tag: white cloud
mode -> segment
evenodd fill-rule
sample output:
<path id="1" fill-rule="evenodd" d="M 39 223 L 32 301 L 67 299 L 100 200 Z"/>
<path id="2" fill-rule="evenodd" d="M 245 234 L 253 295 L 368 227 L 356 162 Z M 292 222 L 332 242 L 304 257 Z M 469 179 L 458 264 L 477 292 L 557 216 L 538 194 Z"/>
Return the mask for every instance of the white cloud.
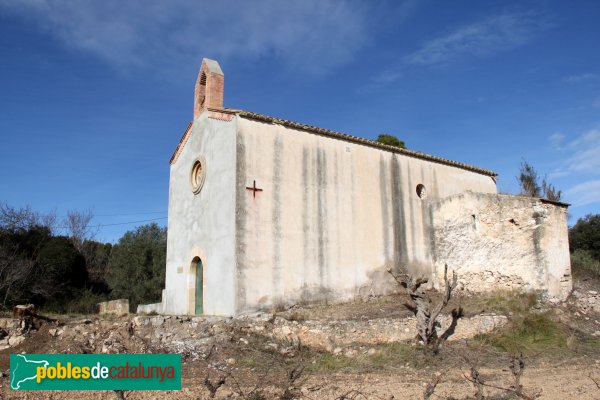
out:
<path id="1" fill-rule="evenodd" d="M 586 72 L 588 73 L 584 73 L 568 76 L 564 78 L 563 77 L 563 81 L 569 83 L 578 83 L 590 80 L 596 79 L 600 76 L 598 74 L 592 73 Z"/>
<path id="2" fill-rule="evenodd" d="M 579 206 L 595 203 L 600 203 L 600 161 L 600 126 L 597 126 L 570 140 L 565 134 L 557 132 L 549 136 L 549 141 L 556 153 L 557 159 L 554 170 L 548 174 L 550 180 L 565 178 L 564 182 L 568 182 L 571 186 L 563 192 L 563 197 L 566 202 Z"/>
<path id="3" fill-rule="evenodd" d="M 569 143 L 569 147 L 574 148 L 583 146 L 587 147 L 595 145 L 600 144 L 600 127 L 598 127 L 590 130 L 581 135 Z"/>
<path id="4" fill-rule="evenodd" d="M 558 149 L 562 148 L 563 143 L 565 138 L 565 135 L 559 132 L 555 132 L 557 133 L 552 134 L 549 138 L 550 143 L 553 148 Z"/>
<path id="5" fill-rule="evenodd" d="M 350 61 L 369 38 L 369 4 L 350 0 L 334 1 L 306 0 L 293 2 L 274 0 L 241 1 L 145 0 L 75 0 L 0 0 L 0 10 L 22 17 L 59 39 L 65 46 L 94 54 L 117 68 L 128 70 L 137 68 L 176 69 L 178 65 L 189 63 L 196 67 L 201 56 L 221 59 L 232 58 L 241 62 L 254 61 L 266 56 L 272 56 L 291 69 L 314 73 L 323 73 Z"/>
<path id="6" fill-rule="evenodd" d="M 587 132 L 570 143 L 568 147 L 575 152 L 568 160 L 568 167 L 571 171 L 580 172 L 596 173 L 600 172 L 600 128 L 596 128 Z"/>
<path id="7" fill-rule="evenodd" d="M 549 138 L 551 146 L 556 150 L 564 151 L 568 156 L 560 162 L 560 166 L 548 175 L 552 178 L 564 177 L 573 173 L 587 173 L 595 175 L 600 173 L 600 126 L 590 130 L 568 142 L 565 141 L 566 136 L 561 133 L 554 133 Z"/>
<path id="8" fill-rule="evenodd" d="M 559 169 L 556 169 L 554 170 L 548 174 L 548 178 L 553 179 L 555 179 L 563 177 L 570 175 L 570 172 L 568 171 L 563 170 Z"/>
<path id="9" fill-rule="evenodd" d="M 389 69 L 382 72 L 375 76 L 371 80 L 373 84 L 372 86 L 378 86 L 388 84 L 397 80 L 403 75 L 400 69 Z"/>
<path id="10" fill-rule="evenodd" d="M 449 34 L 429 41 L 419 50 L 405 57 L 405 63 L 416 65 L 431 65 L 442 64 L 453 61 L 466 56 L 482 57 L 491 55 L 523 45 L 529 42 L 534 38 L 536 33 L 549 27 L 549 23 L 538 15 L 532 12 L 507 12 L 460 28 Z"/>
<path id="11" fill-rule="evenodd" d="M 574 204 L 579 206 L 589 204 L 596 203 L 600 202 L 600 180 L 591 180 L 576 185 L 568 189 L 565 193 L 566 195 Z"/>
<path id="12" fill-rule="evenodd" d="M 403 57 L 396 66 L 382 72 L 374 78 L 372 82 L 383 81 L 387 83 L 402 76 L 401 71 L 410 66 L 431 66 L 444 65 L 467 58 L 477 58 L 488 57 L 526 44 L 532 41 L 538 33 L 553 26 L 546 17 L 531 11 L 520 11 L 518 12 L 505 12 L 458 28 L 448 34 L 438 37 L 427 42 L 418 50 Z"/>

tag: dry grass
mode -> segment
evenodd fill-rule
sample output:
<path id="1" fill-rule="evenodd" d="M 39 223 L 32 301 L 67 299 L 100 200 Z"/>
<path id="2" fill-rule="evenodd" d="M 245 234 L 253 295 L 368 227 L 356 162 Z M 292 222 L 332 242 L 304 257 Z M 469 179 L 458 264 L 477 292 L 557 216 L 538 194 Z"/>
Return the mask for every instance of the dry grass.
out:
<path id="1" fill-rule="evenodd" d="M 508 326 L 497 332 L 485 335 L 481 335 L 475 338 L 489 344 L 503 351 L 515 354 L 522 353 L 531 356 L 546 354 L 547 355 L 557 355 L 568 350 L 568 330 L 558 322 L 554 320 L 550 314 L 546 313 L 524 313 L 516 316 L 512 318 Z"/>
<path id="2" fill-rule="evenodd" d="M 460 304 L 465 315 L 471 315 L 489 312 L 510 316 L 510 315 L 526 313 L 534 307 L 539 302 L 539 295 L 536 293 L 526 293 L 517 291 L 499 290 L 489 293 L 485 293 L 467 298 L 461 298 Z"/>

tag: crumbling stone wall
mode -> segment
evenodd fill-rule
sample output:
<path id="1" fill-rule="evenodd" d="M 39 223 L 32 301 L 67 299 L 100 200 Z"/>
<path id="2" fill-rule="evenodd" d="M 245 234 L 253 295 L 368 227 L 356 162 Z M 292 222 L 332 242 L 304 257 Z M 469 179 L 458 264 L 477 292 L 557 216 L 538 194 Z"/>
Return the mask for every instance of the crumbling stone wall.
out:
<path id="1" fill-rule="evenodd" d="M 255 314 L 235 318 L 217 317 L 161 316 L 142 316 L 115 318 L 81 318 L 65 321 L 49 329 L 45 327 L 37 332 L 24 333 L 17 318 L 0 318 L 0 350 L 10 349 L 16 353 L 24 349 L 18 346 L 23 343 L 40 341 L 40 332 L 43 336 L 46 331 L 53 339 L 44 342 L 40 351 L 49 353 L 72 352 L 75 348 L 78 352 L 93 353 L 128 353 L 165 352 L 185 354 L 193 359 L 204 358 L 215 344 L 230 345 L 234 339 L 248 345 L 251 335 L 262 337 L 267 340 L 266 347 L 290 356 L 300 344 L 316 350 L 338 354 L 343 351 L 346 356 L 356 355 L 358 350 L 386 343 L 393 343 L 413 340 L 416 335 L 415 317 L 362 320 L 322 320 L 292 321 L 270 314 Z M 460 340 L 491 332 L 507 323 L 507 316 L 493 314 L 481 314 L 459 319 L 454 331 L 448 340 Z M 440 319 L 442 333 L 450 326 L 452 317 L 446 314 Z"/>
<path id="2" fill-rule="evenodd" d="M 129 313 L 129 299 L 118 299 L 113 301 L 102 302 L 97 304 L 98 314 L 110 314 L 121 315 Z"/>
<path id="3" fill-rule="evenodd" d="M 460 283 L 464 289 L 477 292 L 499 289 L 538 290 L 544 292 L 549 298 L 564 300 L 572 289 L 571 272 L 568 242 L 567 205 L 529 197 L 467 192 L 429 202 L 432 224 L 431 237 L 434 254 L 434 283 L 442 282 L 444 264 L 457 271 Z"/>

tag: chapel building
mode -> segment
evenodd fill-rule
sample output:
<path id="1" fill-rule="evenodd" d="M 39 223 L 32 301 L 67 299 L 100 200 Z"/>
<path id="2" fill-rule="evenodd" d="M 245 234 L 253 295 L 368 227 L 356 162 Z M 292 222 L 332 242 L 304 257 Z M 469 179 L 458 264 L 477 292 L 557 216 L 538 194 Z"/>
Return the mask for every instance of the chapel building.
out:
<path id="1" fill-rule="evenodd" d="M 139 306 L 138 311 L 172 314 L 232 315 L 307 302 L 349 300 L 358 296 L 381 295 L 399 289 L 386 270 L 405 271 L 414 276 L 427 276 L 436 288 L 441 283 L 445 265 L 457 272 L 460 288 L 477 292 L 498 289 L 539 290 L 550 298 L 565 299 L 572 288 L 568 242 L 567 205 L 538 198 L 497 194 L 496 173 L 482 168 L 329 130 L 224 106 L 224 75 L 217 61 L 204 59 L 196 82 L 193 117 L 170 161 L 170 172 L 166 282 L 161 303 Z"/>

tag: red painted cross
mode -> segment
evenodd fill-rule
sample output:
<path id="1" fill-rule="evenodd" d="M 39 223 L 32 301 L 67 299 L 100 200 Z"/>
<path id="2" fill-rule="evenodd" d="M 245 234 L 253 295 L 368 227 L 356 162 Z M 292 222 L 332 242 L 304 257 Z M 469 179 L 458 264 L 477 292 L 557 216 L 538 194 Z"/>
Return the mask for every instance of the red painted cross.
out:
<path id="1" fill-rule="evenodd" d="M 254 179 L 253 184 L 253 186 L 251 187 L 246 187 L 246 190 L 252 190 L 253 192 L 253 196 L 254 198 L 256 197 L 256 193 L 257 191 L 261 191 L 264 190 L 256 187 L 256 182 Z"/>

